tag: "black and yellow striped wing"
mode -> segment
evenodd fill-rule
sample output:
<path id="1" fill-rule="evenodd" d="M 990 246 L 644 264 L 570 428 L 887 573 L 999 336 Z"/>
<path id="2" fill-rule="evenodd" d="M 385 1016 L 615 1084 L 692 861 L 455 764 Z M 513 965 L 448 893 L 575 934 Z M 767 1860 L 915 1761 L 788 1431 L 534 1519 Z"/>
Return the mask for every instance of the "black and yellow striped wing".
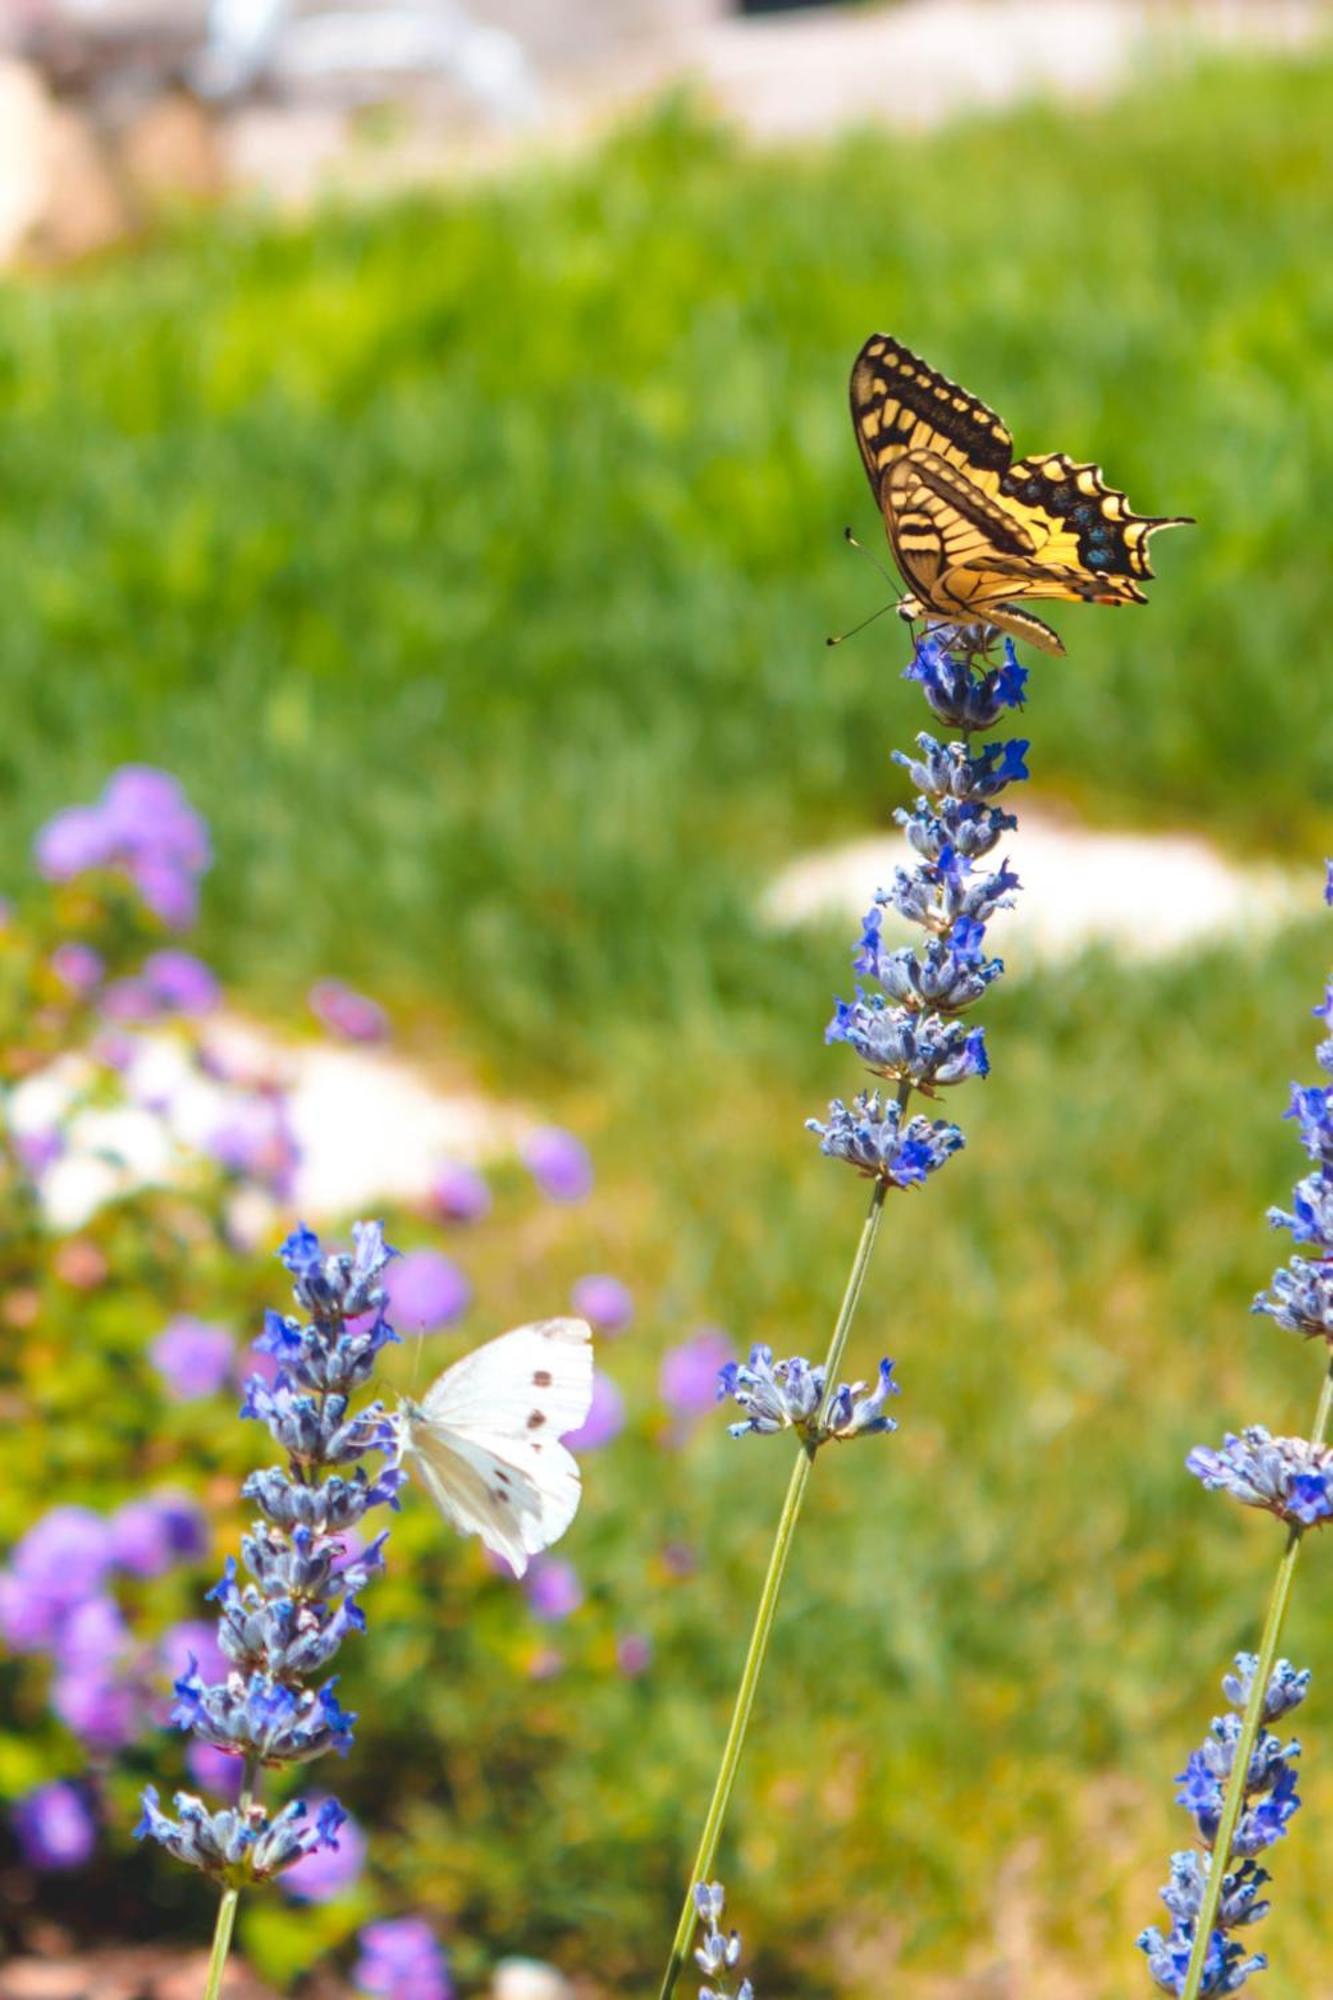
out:
<path id="1" fill-rule="evenodd" d="M 1011 434 L 994 412 L 886 334 L 866 341 L 852 369 L 851 406 L 857 440 L 893 553 L 912 594 L 903 604 L 909 614 L 983 618 L 1051 650 L 1062 650 L 1056 635 L 1029 614 L 1003 611 L 1014 599 L 1034 598 L 1111 603 L 1144 601 L 1137 580 L 1152 576 L 1147 547 L 1152 533 L 1187 518 L 1139 516 L 1093 465 L 1076 462 L 1063 453 L 1039 454 L 1014 462 Z"/>

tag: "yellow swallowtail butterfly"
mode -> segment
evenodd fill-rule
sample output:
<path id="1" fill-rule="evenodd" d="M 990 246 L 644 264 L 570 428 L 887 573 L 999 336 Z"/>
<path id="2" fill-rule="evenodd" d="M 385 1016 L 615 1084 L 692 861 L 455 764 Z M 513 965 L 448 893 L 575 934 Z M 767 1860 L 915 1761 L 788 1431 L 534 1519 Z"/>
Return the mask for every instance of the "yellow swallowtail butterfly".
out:
<path id="1" fill-rule="evenodd" d="M 866 341 L 853 366 L 850 389 L 852 417 L 859 446 L 895 560 L 908 589 L 897 608 L 903 617 L 963 623 L 983 621 L 1054 654 L 1065 651 L 1059 637 L 1017 599 L 1056 599 L 1111 604 L 1147 601 L 1136 579 L 1152 577 L 1148 539 L 1161 528 L 1190 523 L 1190 517 L 1151 517 L 1135 514 L 1124 495 L 1106 484 L 1098 467 L 1075 462 L 1064 453 L 1040 453 L 1014 461 L 1012 435 L 992 410 L 930 367 L 892 337 L 876 333 Z"/>

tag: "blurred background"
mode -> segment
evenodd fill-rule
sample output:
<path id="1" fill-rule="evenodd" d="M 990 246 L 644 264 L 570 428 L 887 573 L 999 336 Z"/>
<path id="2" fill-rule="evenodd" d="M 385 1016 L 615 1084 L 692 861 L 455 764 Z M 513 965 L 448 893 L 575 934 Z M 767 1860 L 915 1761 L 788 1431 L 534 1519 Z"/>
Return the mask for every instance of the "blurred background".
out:
<path id="1" fill-rule="evenodd" d="M 341 1992 L 369 1917 L 425 1916 L 462 1991 L 533 2000 L 655 1988 L 711 1778 L 790 1456 L 780 1442 L 726 1438 L 712 1370 L 752 1341 L 822 1352 L 860 1222 L 861 1191 L 801 1129 L 857 1072 L 821 1035 L 908 785 L 888 754 L 925 723 L 896 620 L 827 650 L 886 590 L 840 535 L 879 536 L 845 411 L 848 364 L 871 329 L 889 329 L 1001 410 L 1020 446 L 1097 459 L 1140 510 L 1194 514 L 1200 528 L 1163 540 L 1149 609 L 1061 612 L 1069 658 L 1032 667 L 1026 910 L 1001 924 L 1010 977 L 983 1007 L 995 1071 L 951 1104 L 970 1145 L 928 1193 L 893 1203 L 852 1349 L 857 1373 L 898 1357 L 900 1434 L 820 1462 L 721 1864 L 760 1992 L 923 2000 L 1103 2000 L 1148 1988 L 1134 1941 L 1187 1824 L 1170 1799 L 1233 1651 L 1254 1638 L 1278 1531 L 1197 1489 L 1183 1454 L 1244 1421 L 1300 1432 L 1316 1395 L 1317 1358 L 1246 1309 L 1282 1249 L 1263 1222 L 1301 1168 L 1284 1109 L 1290 1079 L 1308 1075 L 1329 939 L 1319 888 L 1333 829 L 1327 522 L 1333 509 L 1333 52 L 1319 5 L 941 0 L 800 9 L 707 0 L 213 0 L 7 0 L 0 67 L 0 637 L 5 1143 L 0 1268 L 6 1475 L 0 1498 L 0 1902 L 5 2000 L 197 1992 L 211 1897 L 130 1838 L 140 1786 L 188 1780 L 162 1701 L 238 1527 L 237 1479 L 265 1453 L 234 1412 L 264 1305 L 286 1304 L 274 1248 L 298 1210 L 332 1232 L 379 1212 L 401 1249 L 393 1383 L 418 1384 L 468 1344 L 574 1301 L 599 1323 L 602 1380 L 575 1528 L 525 1590 L 409 1498 L 339 1692 L 364 1718 L 349 1762 L 316 1773 L 356 1817 L 341 1869 L 241 1912 L 238 1991 Z M 1333 1991 L 1322 1857 L 1333 1838 L 1333 1612 L 1317 1545 L 1299 1584 L 1286 1650 L 1316 1673 L 1304 1729 L 1306 1810 L 1276 1856 L 1269 2000 Z"/>

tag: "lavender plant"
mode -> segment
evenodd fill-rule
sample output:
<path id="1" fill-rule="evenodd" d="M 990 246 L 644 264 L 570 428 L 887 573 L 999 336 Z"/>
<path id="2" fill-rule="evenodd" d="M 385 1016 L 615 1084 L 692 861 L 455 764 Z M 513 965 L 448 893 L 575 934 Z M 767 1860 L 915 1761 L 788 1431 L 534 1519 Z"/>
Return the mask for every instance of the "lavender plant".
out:
<path id="1" fill-rule="evenodd" d="M 1009 739 L 974 749 L 971 742 L 1023 705 L 1026 677 L 1009 640 L 988 626 L 934 627 L 918 639 L 904 677 L 918 684 L 934 717 L 951 734 L 945 742 L 923 731 L 913 753 L 894 752 L 917 789 L 913 805 L 895 814 L 918 861 L 876 894 L 853 958 L 854 969 L 879 991 L 857 985 L 853 1001 L 839 1001 L 824 1038 L 846 1043 L 881 1084 L 848 1102 L 834 1100 L 824 1121 L 808 1120 L 826 1156 L 843 1161 L 872 1183 L 869 1205 L 826 1358 L 819 1364 L 797 1355 L 776 1361 L 768 1347 L 753 1347 L 747 1365 L 723 1368 L 719 1393 L 738 1402 L 745 1420 L 731 1425 L 733 1435 L 793 1431 L 799 1447 L 783 1504 L 717 1777 L 691 1874 L 691 1884 L 709 1884 L 803 1501 L 816 1455 L 824 1445 L 895 1429 L 883 1406 L 896 1389 L 889 1360 L 881 1361 L 875 1388 L 837 1381 L 888 1194 L 918 1189 L 962 1147 L 965 1137 L 955 1123 L 910 1109 L 914 1095 L 932 1103 L 943 1090 L 989 1072 L 984 1033 L 962 1019 L 1004 969 L 986 950 L 986 929 L 997 911 L 1010 906 L 1020 883 L 1005 863 L 986 865 L 1015 818 L 994 803 L 1006 788 L 1027 778 L 1025 739 Z M 661 2000 L 670 2000 L 703 1909 L 694 1887 L 684 1900 L 661 1989 Z M 923 930 L 921 946 L 893 946 L 883 934 L 888 912 Z"/>
<path id="2" fill-rule="evenodd" d="M 1290 1211 L 1273 1207 L 1268 1220 L 1317 1254 L 1292 1256 L 1251 1308 L 1309 1342 L 1322 1343 L 1323 1380 L 1308 1438 L 1274 1437 L 1261 1425 L 1225 1437 L 1220 1448 L 1196 1447 L 1186 1465 L 1208 1490 L 1228 1492 L 1243 1505 L 1271 1513 L 1287 1530 L 1257 1655 L 1242 1655 L 1224 1689 L 1240 1713 L 1215 1724 L 1211 1742 L 1184 1774 L 1181 1802 L 1193 1809 L 1209 1858 L 1174 1856 L 1172 1885 L 1163 1893 L 1174 1920 L 1169 1937 L 1147 1930 L 1140 1940 L 1158 1985 L 1185 2000 L 1237 1991 L 1265 1959 L 1247 1956 L 1229 1933 L 1263 1914 L 1252 1857 L 1281 1835 L 1298 1804 L 1292 1760 L 1299 1746 L 1280 1747 L 1264 1728 L 1304 1697 L 1308 1677 L 1277 1658 L 1300 1550 L 1307 1530 L 1333 1517 L 1333 1451 L 1326 1442 L 1333 1400 L 1333 1086 L 1294 1084 L 1287 1116 L 1296 1122 L 1312 1169 L 1296 1185 Z M 1325 1034 L 1316 1056 L 1325 1075 L 1333 1075 L 1333 1034 Z M 1314 1013 L 1326 1030 L 1333 1029 L 1332 982 Z M 1328 865 L 1324 900 L 1333 906 L 1333 864 Z"/>
<path id="3" fill-rule="evenodd" d="M 737 1930 L 724 1933 L 720 1927 L 725 1901 L 724 1886 L 719 1882 L 696 1884 L 693 1891 L 693 1904 L 698 1918 L 704 1929 L 704 1935 L 694 1954 L 696 1963 L 708 1982 L 699 1989 L 699 2000 L 754 2000 L 754 1989 L 748 1977 L 742 1978 L 733 1991 L 731 1980 L 742 1955 L 742 1941 Z"/>
<path id="4" fill-rule="evenodd" d="M 1262 1954 L 1250 1954 L 1233 1933 L 1261 1921 L 1271 1907 L 1262 1894 L 1271 1877 L 1254 1859 L 1282 1837 L 1299 1805 L 1295 1764 L 1301 1745 L 1261 1733 L 1243 1764 L 1236 1761 L 1246 1710 L 1256 1692 L 1257 1656 L 1241 1653 L 1222 1684 L 1232 1712 L 1212 1720 L 1208 1736 L 1179 1775 L 1177 1801 L 1191 1813 L 1202 1849 L 1185 1849 L 1171 1856 L 1171 1878 L 1160 1894 L 1173 1920 L 1169 1933 L 1150 1926 L 1138 1938 L 1156 1984 L 1171 1995 L 1183 1992 L 1197 1934 L 1209 1937 L 1199 1991 L 1206 1995 L 1235 1993 L 1268 1962 Z M 1264 1729 L 1296 1708 L 1308 1692 L 1310 1676 L 1280 1659 L 1266 1685 L 1257 1683 L 1262 1698 L 1261 1724 Z M 1213 1877 L 1226 1788 L 1234 1772 L 1241 1791 L 1241 1812 L 1225 1855 L 1214 1925 L 1201 1934 L 1199 1918 Z"/>
<path id="5" fill-rule="evenodd" d="M 320 1847 L 336 1846 L 344 1809 L 330 1797 L 312 1817 L 301 1797 L 271 1811 L 259 1798 L 260 1772 L 305 1766 L 332 1750 L 347 1755 L 356 1717 L 340 1708 L 333 1678 L 314 1681 L 330 1665 L 345 1636 L 366 1626 L 359 1598 L 383 1567 L 386 1530 L 345 1563 L 342 1537 L 378 1505 L 394 1505 L 405 1475 L 392 1467 L 369 1471 L 366 1460 L 393 1446 L 381 1403 L 352 1409 L 353 1398 L 368 1385 L 380 1350 L 397 1338 L 383 1312 L 388 1298 L 380 1278 L 392 1254 L 377 1223 L 354 1224 L 352 1252 L 325 1255 L 315 1234 L 302 1226 L 289 1236 L 279 1252 L 306 1320 L 269 1312 L 259 1346 L 278 1366 L 273 1382 L 252 1375 L 241 1414 L 266 1424 L 288 1462 L 249 1475 L 241 1490 L 261 1515 L 241 1544 L 249 1582 L 241 1584 L 233 1557 L 210 1596 L 218 1603 L 218 1644 L 229 1666 L 225 1679 L 206 1684 L 193 1657 L 177 1682 L 173 1720 L 199 1742 L 242 1761 L 243 1778 L 236 1806 L 213 1810 L 194 1794 L 177 1793 L 174 1819 L 161 1811 L 156 1790 L 148 1786 L 138 1836 L 155 1840 L 179 1861 L 211 1877 L 222 1889 L 205 2000 L 219 1993 L 240 1892 L 274 1877 Z"/>

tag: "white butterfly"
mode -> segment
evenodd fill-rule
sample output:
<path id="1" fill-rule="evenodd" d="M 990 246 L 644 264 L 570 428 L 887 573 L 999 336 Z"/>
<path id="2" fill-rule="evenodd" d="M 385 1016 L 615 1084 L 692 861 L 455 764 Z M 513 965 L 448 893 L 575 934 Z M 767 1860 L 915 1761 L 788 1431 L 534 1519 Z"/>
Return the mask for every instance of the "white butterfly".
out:
<path id="1" fill-rule="evenodd" d="M 591 1331 L 586 1321 L 560 1317 L 525 1325 L 486 1343 L 451 1366 L 430 1386 L 421 1405 L 404 1398 L 397 1413 L 398 1459 L 414 1458 L 426 1487 L 445 1519 L 462 1534 L 476 1534 L 521 1576 L 530 1558 L 554 1543 L 568 1529 L 577 1509 L 581 1492 L 578 1462 L 559 1440 L 582 1425 L 589 1414 L 593 1385 Z"/>

